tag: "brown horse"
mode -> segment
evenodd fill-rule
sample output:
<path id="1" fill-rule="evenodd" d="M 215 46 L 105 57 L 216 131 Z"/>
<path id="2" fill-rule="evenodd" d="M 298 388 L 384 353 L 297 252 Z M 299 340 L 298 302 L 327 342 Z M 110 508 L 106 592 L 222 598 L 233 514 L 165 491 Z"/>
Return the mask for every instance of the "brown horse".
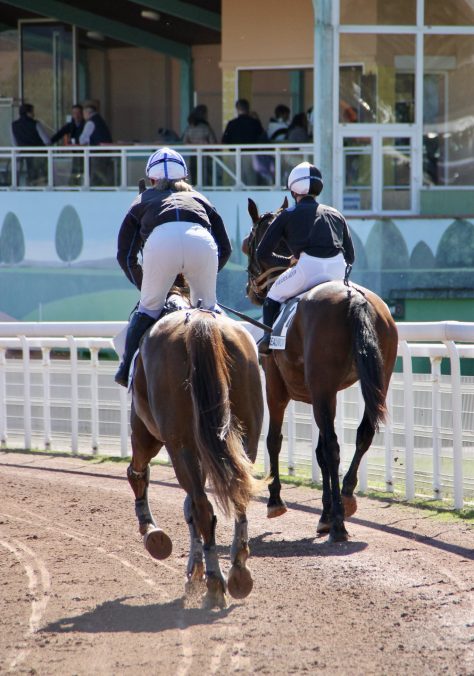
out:
<path id="1" fill-rule="evenodd" d="M 204 555 L 207 592 L 204 602 L 206 607 L 225 607 L 226 588 L 234 598 L 243 598 L 250 593 L 253 583 L 246 562 L 249 555 L 246 510 L 250 498 L 262 485 L 251 476 L 251 463 L 255 461 L 263 414 L 263 397 L 254 340 L 240 324 L 222 315 L 198 309 L 177 310 L 164 317 L 153 326 L 142 341 L 134 375 L 131 420 L 132 459 L 127 474 L 136 499 L 135 504 L 140 533 L 144 536 L 145 547 L 154 558 L 165 559 L 171 554 L 172 545 L 169 536 L 157 527 L 149 508 L 147 495 L 150 473 L 149 462 L 164 445 L 170 457 L 179 483 L 186 493 L 184 513 L 190 534 L 190 551 L 187 569 L 187 590 L 198 591 L 204 579 Z M 206 476 L 211 480 L 217 502 L 227 515 L 233 510 L 235 517 L 234 536 L 231 551 L 231 565 L 227 585 L 219 566 L 215 540 L 216 516 L 205 490 Z"/>
<path id="2" fill-rule="evenodd" d="M 398 336 L 396 326 L 385 303 L 375 294 L 364 288 L 340 281 L 319 284 L 303 295 L 286 337 L 285 350 L 273 350 L 271 355 L 262 359 L 266 378 L 266 394 L 270 417 L 267 441 L 272 481 L 269 485 L 268 517 L 283 515 L 287 508 L 280 496 L 279 457 L 282 441 L 281 429 L 285 410 L 290 399 L 311 404 L 319 433 L 316 455 L 322 473 L 323 493 L 323 510 L 317 529 L 318 533 L 329 533 L 331 541 L 343 541 L 349 538 L 343 521 L 357 510 L 354 494 L 360 461 L 370 446 L 379 423 L 386 418 L 385 398 L 397 353 Z M 334 424 L 337 392 L 350 386 L 359 379 L 366 408 L 357 432 L 355 455 L 340 489 L 339 478 L 340 451 Z M 249 198 L 249 213 L 253 223 L 251 233 L 242 246 L 248 257 L 248 297 L 256 304 L 262 304 L 272 283 L 282 271 L 261 268 L 256 256 L 256 249 L 269 225 L 287 204 L 286 200 L 278 212 L 259 215 L 255 202 Z M 282 242 L 279 254 L 289 255 Z"/>

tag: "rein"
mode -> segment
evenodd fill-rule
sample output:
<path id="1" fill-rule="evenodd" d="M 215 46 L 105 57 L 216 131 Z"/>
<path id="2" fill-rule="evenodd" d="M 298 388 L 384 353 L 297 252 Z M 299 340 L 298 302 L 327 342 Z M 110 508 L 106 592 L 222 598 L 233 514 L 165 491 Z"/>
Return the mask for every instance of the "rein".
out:
<path id="1" fill-rule="evenodd" d="M 252 276 L 249 272 L 249 279 L 250 287 L 257 295 L 269 287 L 280 274 L 282 272 L 289 268 L 285 266 L 277 266 L 269 269 L 260 274 L 256 277 Z"/>

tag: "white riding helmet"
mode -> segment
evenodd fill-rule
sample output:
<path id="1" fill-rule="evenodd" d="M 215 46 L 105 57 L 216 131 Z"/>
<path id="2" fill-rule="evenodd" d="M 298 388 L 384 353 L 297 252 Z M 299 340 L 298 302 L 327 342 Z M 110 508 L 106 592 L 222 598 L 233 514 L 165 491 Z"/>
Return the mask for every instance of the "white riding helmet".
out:
<path id="1" fill-rule="evenodd" d="M 187 174 L 187 169 L 186 164 L 182 156 L 177 152 L 167 147 L 163 147 L 156 151 L 149 158 L 146 167 L 146 174 L 148 178 L 157 180 L 162 179 L 176 180 L 186 178 Z"/>
<path id="2" fill-rule="evenodd" d="M 319 195 L 323 187 L 322 175 L 319 169 L 308 162 L 302 162 L 292 169 L 288 178 L 288 187 L 291 192 L 300 195 L 305 195 L 309 194 L 314 195 Z"/>

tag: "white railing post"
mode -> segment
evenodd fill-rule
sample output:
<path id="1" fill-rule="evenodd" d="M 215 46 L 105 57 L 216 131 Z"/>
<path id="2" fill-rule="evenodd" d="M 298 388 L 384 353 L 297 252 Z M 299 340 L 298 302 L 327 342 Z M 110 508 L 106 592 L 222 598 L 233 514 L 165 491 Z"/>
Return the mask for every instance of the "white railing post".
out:
<path id="1" fill-rule="evenodd" d="M 432 429 L 433 447 L 432 451 L 433 467 L 433 475 L 432 479 L 433 493 L 433 498 L 438 499 L 442 496 L 441 491 L 440 459 L 441 443 L 441 437 L 440 433 L 441 423 L 441 404 L 440 387 L 441 365 L 441 357 L 430 357 L 431 367 L 432 395 Z"/>
<path id="2" fill-rule="evenodd" d="M 23 390 L 24 428 L 24 445 L 25 449 L 31 449 L 31 383 L 30 356 L 29 345 L 26 336 L 20 336 L 20 342 L 22 349 L 23 375 L 23 381 L 24 385 Z"/>
<path id="3" fill-rule="evenodd" d="M 120 447 L 121 457 L 126 457 L 131 454 L 128 449 L 129 444 L 128 433 L 128 392 L 125 387 L 119 386 L 120 412 Z"/>
<path id="4" fill-rule="evenodd" d="M 445 344 L 448 350 L 450 358 L 451 370 L 452 406 L 453 434 L 453 469 L 454 507 L 461 510 L 464 502 L 463 497 L 463 469 L 462 446 L 462 397 L 461 384 L 460 361 L 458 351 L 456 345 L 453 341 L 446 341 Z"/>
<path id="5" fill-rule="evenodd" d="M 8 438 L 7 431 L 7 406 L 6 383 L 6 350 L 0 347 L 0 448 L 6 448 Z"/>
<path id="6" fill-rule="evenodd" d="M 11 188 L 18 188 L 18 174 L 17 157 L 17 153 L 15 149 L 12 149 L 11 154 Z"/>
<path id="7" fill-rule="evenodd" d="M 98 380 L 98 370 L 99 362 L 98 358 L 99 350 L 98 348 L 90 347 L 91 381 L 91 438 L 92 454 L 97 455 L 99 448 L 99 403 Z"/>
<path id="8" fill-rule="evenodd" d="M 312 448 L 311 461 L 312 481 L 316 482 L 320 482 L 320 468 L 317 459 L 316 452 L 316 448 L 318 443 L 319 437 L 319 430 L 315 421 L 314 416 L 313 410 L 311 408 L 311 434 Z"/>
<path id="9" fill-rule="evenodd" d="M 90 188 L 90 155 L 88 147 L 85 147 L 83 151 L 83 188 Z"/>
<path id="10" fill-rule="evenodd" d="M 47 180 L 48 188 L 51 189 L 54 187 L 54 176 L 53 153 L 53 149 L 48 147 L 47 152 Z"/>
<path id="11" fill-rule="evenodd" d="M 127 168 L 128 168 L 126 148 L 121 148 L 120 155 L 120 169 L 121 173 L 120 180 L 120 185 L 121 189 L 126 189 L 128 186 L 128 181 Z"/>
<path id="12" fill-rule="evenodd" d="M 387 415 L 387 419 L 385 424 L 384 433 L 385 461 L 385 484 L 387 492 L 394 492 L 393 479 L 392 462 L 393 444 L 392 411 L 393 395 L 391 385 L 388 390 L 386 399 Z"/>
<path id="13" fill-rule="evenodd" d="M 287 428 L 288 450 L 288 474 L 293 477 L 295 473 L 295 462 L 294 458 L 296 434 L 295 411 L 295 400 L 290 400 L 287 410 Z"/>
<path id="14" fill-rule="evenodd" d="M 69 347 L 71 370 L 71 449 L 73 454 L 78 453 L 78 422 L 79 418 L 78 403 L 78 364 L 77 349 L 74 337 L 72 336 L 66 336 Z"/>
<path id="15" fill-rule="evenodd" d="M 50 450 L 52 441 L 51 428 L 51 402 L 50 379 L 50 368 L 51 364 L 50 355 L 50 348 L 46 347 L 42 347 L 42 367 L 43 389 L 43 431 L 44 445 L 46 450 Z"/>
<path id="16" fill-rule="evenodd" d="M 345 443 L 344 439 L 345 435 L 345 417 L 344 404 L 345 394 L 343 390 L 337 393 L 336 402 L 336 409 L 335 428 L 340 450 L 340 458 L 339 471 L 338 473 L 341 481 L 345 473 L 346 466 L 345 447 Z"/>
<path id="17" fill-rule="evenodd" d="M 406 341 L 401 341 L 400 345 L 402 354 L 403 368 L 404 398 L 404 415 L 405 437 L 405 495 L 408 500 L 412 500 L 415 496 L 414 465 L 414 407 L 413 384 L 412 359 L 409 346 Z"/>

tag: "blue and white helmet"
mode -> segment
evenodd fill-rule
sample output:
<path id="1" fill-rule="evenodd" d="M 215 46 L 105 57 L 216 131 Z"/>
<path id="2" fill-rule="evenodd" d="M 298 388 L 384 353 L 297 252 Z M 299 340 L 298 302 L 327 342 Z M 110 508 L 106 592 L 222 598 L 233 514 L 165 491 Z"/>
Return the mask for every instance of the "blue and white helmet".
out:
<path id="1" fill-rule="evenodd" d="M 288 178 L 288 187 L 291 192 L 300 195 L 319 195 L 323 187 L 323 182 L 321 173 L 319 169 L 308 162 L 302 162 L 292 169 Z"/>
<path id="2" fill-rule="evenodd" d="M 146 167 L 146 174 L 148 178 L 157 180 L 162 179 L 177 180 L 186 178 L 187 174 L 187 169 L 186 164 L 182 156 L 177 152 L 167 147 L 163 147 L 156 151 L 149 158 Z"/>

